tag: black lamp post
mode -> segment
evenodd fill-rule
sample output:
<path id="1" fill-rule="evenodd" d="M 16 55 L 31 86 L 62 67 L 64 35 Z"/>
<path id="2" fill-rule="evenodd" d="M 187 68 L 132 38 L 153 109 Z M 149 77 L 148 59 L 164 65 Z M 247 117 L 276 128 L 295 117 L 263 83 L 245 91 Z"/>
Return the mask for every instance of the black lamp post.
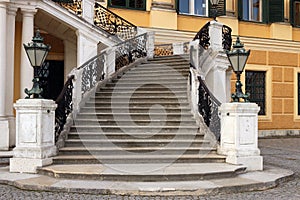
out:
<path id="1" fill-rule="evenodd" d="M 233 102 L 239 102 L 240 98 L 244 99 L 245 102 L 249 102 L 249 94 L 244 94 L 242 91 L 242 84 L 240 80 L 240 75 L 241 75 L 243 71 L 247 61 L 250 54 L 250 50 L 246 51 L 244 48 L 244 46 L 240 41 L 239 37 L 238 35 L 236 42 L 233 46 L 233 48 L 231 51 L 227 51 L 226 53 L 232 67 L 237 77 L 236 85 L 236 89 L 234 94 L 232 94 L 232 98 Z"/>
<path id="2" fill-rule="evenodd" d="M 210 0 L 212 7 L 211 12 L 214 19 L 216 22 L 216 19 L 218 11 L 217 6 L 219 2 L 219 0 Z"/>
<path id="3" fill-rule="evenodd" d="M 45 45 L 43 42 L 43 37 L 41 37 L 39 29 L 38 31 L 37 29 L 36 34 L 33 38 L 31 43 L 25 44 L 23 44 L 24 47 L 31 64 L 35 71 L 39 68 L 41 67 L 45 60 L 51 47 L 49 45 Z M 39 77 L 36 72 L 33 81 L 33 86 L 31 90 L 25 89 L 25 92 L 28 96 L 25 98 L 30 98 L 31 95 L 33 95 L 33 98 L 42 98 L 41 94 L 43 91 L 39 84 Z"/>

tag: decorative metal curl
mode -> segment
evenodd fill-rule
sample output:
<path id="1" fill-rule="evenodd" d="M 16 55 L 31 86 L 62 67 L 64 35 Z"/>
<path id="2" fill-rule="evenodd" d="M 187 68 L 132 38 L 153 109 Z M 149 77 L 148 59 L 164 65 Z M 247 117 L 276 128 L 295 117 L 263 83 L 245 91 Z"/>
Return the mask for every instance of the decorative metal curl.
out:
<path id="1" fill-rule="evenodd" d="M 208 49 L 210 45 L 210 41 L 209 30 L 210 22 L 209 22 L 205 24 L 196 35 L 193 40 L 193 41 L 197 39 L 199 39 L 199 43 L 204 49 Z"/>
<path id="2" fill-rule="evenodd" d="M 219 115 L 218 108 L 221 104 L 211 93 L 207 87 L 205 83 L 201 78 L 202 77 L 198 77 L 199 82 L 198 95 L 198 111 L 202 116 L 204 121 L 207 126 L 215 136 L 218 141 L 220 138 L 220 120 Z"/>

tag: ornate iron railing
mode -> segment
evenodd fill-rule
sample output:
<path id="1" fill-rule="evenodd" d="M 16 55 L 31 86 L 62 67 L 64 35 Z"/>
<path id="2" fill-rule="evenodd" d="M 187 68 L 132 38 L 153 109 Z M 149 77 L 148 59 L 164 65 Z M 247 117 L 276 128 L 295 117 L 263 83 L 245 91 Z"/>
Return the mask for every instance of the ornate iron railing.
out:
<path id="1" fill-rule="evenodd" d="M 97 2 L 95 2 L 95 13 L 94 24 L 107 32 L 112 35 L 115 35 L 124 40 L 127 40 L 136 36 L 137 32 L 137 27 L 131 23 L 124 19 L 118 15 L 110 11 L 101 5 Z"/>
<path id="2" fill-rule="evenodd" d="M 232 36 L 231 38 L 232 29 L 229 27 L 225 25 L 223 25 L 222 32 L 222 42 L 223 48 L 224 50 L 228 50 L 228 52 L 231 48 L 232 44 Z"/>
<path id="3" fill-rule="evenodd" d="M 208 22 L 208 23 L 204 25 L 196 35 L 193 40 L 199 39 L 199 43 L 204 49 L 208 49 L 210 45 L 210 41 L 209 30 L 210 22 Z M 222 30 L 222 45 L 224 50 L 229 50 L 231 49 L 232 41 L 231 32 L 232 34 L 232 29 L 229 27 L 225 25 L 223 25 Z"/>
<path id="4" fill-rule="evenodd" d="M 205 83 L 201 78 L 202 77 L 198 77 L 199 82 L 198 95 L 198 110 L 199 112 L 202 116 L 205 123 L 209 128 L 211 132 L 213 132 L 217 140 L 221 139 L 220 138 L 220 120 L 218 110 L 218 108 L 221 104 L 211 93 L 207 87 Z"/>
<path id="5" fill-rule="evenodd" d="M 72 112 L 73 108 L 72 97 L 73 99 L 73 91 L 72 93 L 73 87 L 73 83 L 74 75 L 73 75 L 69 77 L 64 86 L 63 89 L 58 97 L 55 102 L 56 102 L 57 106 L 55 113 L 55 141 L 58 141 L 58 138 L 66 122 L 66 120 L 69 114 Z"/>
<path id="6" fill-rule="evenodd" d="M 196 35 L 193 40 L 193 41 L 197 39 L 199 39 L 199 43 L 204 49 L 208 49 L 210 45 L 210 41 L 209 30 L 210 22 L 209 22 L 205 24 Z"/>
<path id="7" fill-rule="evenodd" d="M 82 90 L 81 88 L 82 95 L 86 92 L 88 91 L 96 85 L 96 83 L 104 79 L 104 61 L 105 63 L 104 53 L 102 53 L 94 57 L 88 61 L 80 67 L 77 69 L 83 69 L 82 76 Z"/>
<path id="8" fill-rule="evenodd" d="M 147 33 L 145 33 L 140 35 L 121 43 L 115 46 L 116 50 L 115 71 L 117 71 L 124 66 L 125 66 L 133 62 L 138 58 L 145 57 L 147 54 L 147 45 L 146 47 L 147 39 Z"/>
<path id="9" fill-rule="evenodd" d="M 71 1 L 63 0 L 52 0 L 57 3 L 71 12 L 81 17 L 82 15 L 82 0 L 69 0 Z"/>
<path id="10" fill-rule="evenodd" d="M 171 44 L 158 44 L 160 45 L 155 45 L 154 50 L 154 56 L 168 56 L 173 55 L 173 45 Z"/>

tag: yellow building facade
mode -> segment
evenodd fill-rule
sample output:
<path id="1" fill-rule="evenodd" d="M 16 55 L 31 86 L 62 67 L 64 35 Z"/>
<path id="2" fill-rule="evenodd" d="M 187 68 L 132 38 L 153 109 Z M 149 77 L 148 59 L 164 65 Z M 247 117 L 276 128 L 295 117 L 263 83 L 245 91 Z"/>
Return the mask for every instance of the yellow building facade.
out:
<path id="1" fill-rule="evenodd" d="M 258 0 L 228 0 L 220 2 L 224 8 L 224 13 L 217 17 L 218 21 L 232 28 L 232 34 L 235 41 L 235 36 L 239 35 L 246 49 L 251 49 L 251 54 L 248 61 L 242 78 L 247 89 L 247 74 L 262 72 L 264 93 L 263 96 L 263 111 L 259 116 L 259 129 L 261 135 L 277 135 L 298 134 L 298 129 L 300 129 L 300 100 L 299 95 L 300 51 L 300 25 L 299 23 L 300 1 L 294 0 L 276 0 L 272 1 Z M 109 9 L 135 25 L 156 31 L 156 35 L 159 39 L 155 43 L 168 43 L 176 35 L 182 35 L 182 41 L 192 40 L 194 35 L 208 22 L 213 19 L 209 16 L 209 0 L 205 1 L 189 0 L 185 1 L 167 0 L 161 0 L 133 1 L 122 1 L 124 6 L 120 5 L 119 1 L 107 0 L 102 2 Z M 202 7 L 200 10 L 196 8 L 200 1 Z M 234 88 L 234 76 L 232 79 L 232 88 Z M 170 35 L 163 36 L 163 33 Z"/>

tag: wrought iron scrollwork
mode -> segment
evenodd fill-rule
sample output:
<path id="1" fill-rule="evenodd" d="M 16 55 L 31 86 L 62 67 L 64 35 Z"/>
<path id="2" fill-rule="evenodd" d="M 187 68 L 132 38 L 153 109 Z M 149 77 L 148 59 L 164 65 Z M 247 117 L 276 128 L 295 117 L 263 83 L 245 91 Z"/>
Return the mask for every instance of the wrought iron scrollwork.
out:
<path id="1" fill-rule="evenodd" d="M 95 2 L 95 13 L 94 24 L 109 33 L 113 35 L 117 35 L 120 39 L 126 40 L 130 39 L 136 36 L 137 32 L 137 27 L 131 23 L 114 13 L 110 11 L 101 5 L 97 2 Z"/>
<path id="2" fill-rule="evenodd" d="M 44 62 L 42 66 L 34 68 L 34 77 L 39 77 L 39 87 L 43 89 L 42 96 L 44 98 L 48 98 L 49 96 L 48 85 L 49 69 L 49 62 Z"/>
<path id="3" fill-rule="evenodd" d="M 209 30 L 210 22 L 209 22 L 205 24 L 196 35 L 193 40 L 199 39 L 199 43 L 204 49 L 208 49 L 210 45 L 210 41 Z"/>
<path id="4" fill-rule="evenodd" d="M 202 77 L 198 77 L 199 82 L 198 95 L 198 110 L 199 112 L 202 116 L 205 123 L 214 134 L 217 140 L 219 140 L 220 136 L 220 120 L 218 110 L 218 108 L 221 104 L 210 92 L 205 83 L 201 78 Z"/>
<path id="5" fill-rule="evenodd" d="M 65 1 L 67 0 L 62 1 L 56 0 L 52 0 L 57 3 L 71 12 L 72 12 L 78 16 L 82 17 L 82 0 L 73 0 L 70 4 L 70 1 Z"/>
<path id="6" fill-rule="evenodd" d="M 228 52 L 231 48 L 232 44 L 232 36 L 231 38 L 232 29 L 229 27 L 225 25 L 223 25 L 222 32 L 222 42 L 223 48 L 224 50 L 228 50 Z"/>
<path id="7" fill-rule="evenodd" d="M 169 56 L 173 55 L 173 45 L 171 44 L 158 44 L 160 45 L 155 45 L 154 50 L 154 55 L 157 56 Z"/>
<path id="8" fill-rule="evenodd" d="M 74 75 L 73 75 L 69 77 L 64 86 L 63 89 L 60 94 L 56 100 L 57 107 L 55 111 L 55 140 L 57 143 L 58 139 L 58 138 L 66 122 L 66 120 L 69 114 L 72 112 L 73 108 L 72 96 L 73 84 Z"/>
<path id="9" fill-rule="evenodd" d="M 88 91 L 96 85 L 96 83 L 104 79 L 104 65 L 105 61 L 104 54 L 103 52 L 102 54 L 100 54 L 91 59 L 81 66 L 79 69 L 83 68 L 82 79 L 82 95 L 87 91 Z"/>
<path id="10" fill-rule="evenodd" d="M 116 48 L 116 53 L 115 70 L 117 71 L 123 67 L 133 62 L 138 58 L 145 57 L 147 54 L 146 44 L 147 40 L 147 33 L 140 35 L 131 39 L 121 43 L 115 46 Z"/>

